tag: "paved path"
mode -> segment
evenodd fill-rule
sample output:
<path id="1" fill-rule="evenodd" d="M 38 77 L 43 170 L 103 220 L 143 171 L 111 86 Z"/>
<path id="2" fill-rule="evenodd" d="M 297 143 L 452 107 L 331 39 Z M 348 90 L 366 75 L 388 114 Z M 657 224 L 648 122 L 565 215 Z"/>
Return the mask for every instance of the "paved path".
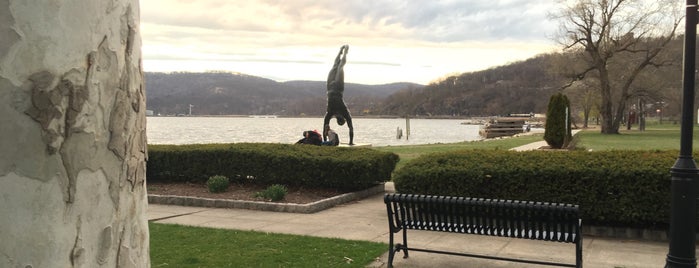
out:
<path id="1" fill-rule="evenodd" d="M 543 140 L 541 141 L 535 142 L 521 146 L 513 148 L 510 150 L 517 151 L 527 151 L 536 150 L 542 147 L 548 146 L 547 142 Z M 572 130 L 572 135 L 574 136 L 581 130 L 577 129 L 576 130 Z M 536 132 L 529 132 L 532 133 L 539 133 L 543 134 L 543 131 L 540 131 Z"/>
<path id="2" fill-rule="evenodd" d="M 208 227 L 327 237 L 388 243 L 388 229 L 387 216 L 382 193 L 368 198 L 342 205 L 312 214 L 299 214 L 238 209 L 229 209 L 186 207 L 149 204 L 148 219 L 156 222 Z M 530 240 L 416 231 L 408 232 L 411 246 L 499 256 L 517 257 L 574 263 L 574 245 Z M 668 249 L 668 243 L 662 242 L 610 239 L 585 236 L 583 241 L 584 267 L 628 268 L 637 267 L 663 267 Z M 481 267 L 485 268 L 506 267 L 549 267 L 532 265 L 417 252 L 411 252 L 410 258 L 404 259 L 398 254 L 393 264 L 397 267 Z M 387 254 L 383 254 L 371 267 L 386 267 Z M 386 191 L 393 192 L 392 183 L 387 183 Z"/>

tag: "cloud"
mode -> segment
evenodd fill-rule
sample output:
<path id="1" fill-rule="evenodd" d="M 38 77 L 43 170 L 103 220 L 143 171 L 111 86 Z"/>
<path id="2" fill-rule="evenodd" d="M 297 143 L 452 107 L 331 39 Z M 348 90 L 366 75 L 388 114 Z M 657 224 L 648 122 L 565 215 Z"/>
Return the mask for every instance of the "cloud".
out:
<path id="1" fill-rule="evenodd" d="M 267 1 L 268 3 L 276 2 L 276 8 L 294 19 L 296 24 L 302 24 L 313 21 L 331 21 L 333 26 L 340 28 L 345 24 L 369 26 L 373 30 L 380 30 L 392 26 L 397 26 L 409 33 L 414 34 L 426 41 L 443 41 L 454 42 L 481 39 L 523 38 L 532 39 L 541 39 L 546 38 L 541 33 L 553 29 L 552 25 L 547 23 L 546 12 L 554 4 L 549 0 L 472 0 L 450 1 L 417 1 L 404 0 L 398 1 Z"/>
<path id="2" fill-rule="evenodd" d="M 256 0 L 223 1 L 211 0 L 187 1 L 165 0 L 142 1 L 142 16 L 144 24 L 157 24 L 188 27 L 196 27 L 227 32 L 263 32 L 267 33 L 321 36 L 328 38 L 339 37 L 368 37 L 378 36 L 396 38 L 411 38 L 425 41 L 454 42 L 485 39 L 494 40 L 511 38 L 522 39 L 545 39 L 544 33 L 554 29 L 546 18 L 546 10 L 553 5 L 550 0 L 475 0 L 449 1 L 362 1 L 328 0 L 324 1 L 292 0 L 288 1 Z"/>
<path id="3" fill-rule="evenodd" d="M 315 72 L 325 73 L 341 45 L 350 44 L 349 62 L 363 67 L 354 71 L 375 80 L 418 79 L 423 83 L 449 73 L 487 67 L 550 50 L 552 42 L 546 37 L 556 28 L 546 18 L 546 12 L 554 6 L 551 0 L 435 0 L 431 1 L 391 0 L 362 1 L 356 0 L 235 0 L 141 0 L 141 28 L 144 56 L 145 66 L 180 66 L 185 69 L 188 64 L 174 64 L 178 60 L 187 60 L 192 65 L 215 68 L 237 68 L 231 71 L 260 75 L 256 72 L 275 73 L 274 77 L 286 77 L 293 79 L 298 76 L 323 77 Z M 293 64 L 304 66 L 292 72 Z"/>

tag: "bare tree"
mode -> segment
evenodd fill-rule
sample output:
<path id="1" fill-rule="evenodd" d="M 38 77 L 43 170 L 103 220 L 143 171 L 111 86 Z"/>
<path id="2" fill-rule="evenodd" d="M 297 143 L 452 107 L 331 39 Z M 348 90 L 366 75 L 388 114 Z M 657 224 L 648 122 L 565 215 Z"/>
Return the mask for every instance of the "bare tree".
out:
<path id="1" fill-rule="evenodd" d="M 560 29 L 558 40 L 566 50 L 576 51 L 585 65 L 573 76 L 576 81 L 591 76 L 599 80 L 599 90 L 601 98 L 600 112 L 602 117 L 601 132 L 605 134 L 617 134 L 635 81 L 650 66 L 659 67 L 670 63 L 655 58 L 674 37 L 682 19 L 677 1 L 664 0 L 656 1 L 634 0 L 581 0 L 577 1 L 561 1 L 562 8 L 551 16 L 560 22 Z"/>
<path id="2" fill-rule="evenodd" d="M 585 79 L 575 83 L 565 91 L 573 104 L 581 111 L 582 115 L 583 128 L 589 128 L 589 119 L 594 110 L 598 108 L 600 101 L 597 82 L 593 79 Z"/>

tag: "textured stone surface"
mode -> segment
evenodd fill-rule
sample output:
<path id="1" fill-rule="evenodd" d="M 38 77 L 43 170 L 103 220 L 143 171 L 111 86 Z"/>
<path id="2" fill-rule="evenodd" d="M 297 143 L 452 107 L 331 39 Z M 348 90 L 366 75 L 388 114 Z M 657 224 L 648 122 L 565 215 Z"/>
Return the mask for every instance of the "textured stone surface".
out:
<path id="1" fill-rule="evenodd" d="M 0 41 L 0 55 L 5 55 L 12 46 L 19 40 L 20 36 L 12 27 L 15 23 L 14 17 L 10 12 L 9 8 L 10 4 L 10 0 L 0 0 L 0 34 L 3 38 Z"/>
<path id="2" fill-rule="evenodd" d="M 145 167 L 146 153 L 145 120 L 145 99 L 140 62 L 141 41 L 138 33 L 139 9 L 137 0 L 97 0 L 52 1 L 0 0 L 0 115 L 0 186 L 0 256 L 0 267 L 146 267 L 150 266 L 146 212 Z"/>

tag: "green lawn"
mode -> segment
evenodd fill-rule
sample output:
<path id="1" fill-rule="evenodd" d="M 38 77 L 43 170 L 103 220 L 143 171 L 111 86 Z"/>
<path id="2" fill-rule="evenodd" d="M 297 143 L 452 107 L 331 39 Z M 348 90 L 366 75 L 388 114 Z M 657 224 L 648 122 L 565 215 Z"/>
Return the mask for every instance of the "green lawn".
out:
<path id="1" fill-rule="evenodd" d="M 291 235 L 195 227 L 166 224 L 150 223 L 150 248 L 151 266 L 155 268 L 160 267 L 364 267 L 388 250 L 388 245 L 380 243 Z"/>
<path id="2" fill-rule="evenodd" d="M 391 152 L 396 153 L 400 158 L 399 162 L 396 168 L 397 170 L 409 161 L 418 157 L 421 155 L 438 152 L 444 152 L 468 149 L 499 149 L 506 150 L 534 142 L 541 141 L 543 140 L 543 134 L 534 134 L 532 135 L 524 135 L 524 136 L 499 139 L 475 141 L 458 143 L 442 144 L 411 145 L 401 146 L 393 146 L 375 147 L 376 150 Z"/>
<path id="3" fill-rule="evenodd" d="M 626 130 L 622 127 L 619 135 L 604 135 L 600 133 L 599 129 L 590 129 L 579 132 L 576 136 L 578 140 L 577 148 L 589 150 L 679 150 L 680 136 L 680 126 L 677 124 L 656 124 L 648 124 L 646 131 L 641 132 L 637 130 Z M 529 135 L 496 140 L 488 140 L 447 144 L 439 144 L 394 146 L 376 147 L 377 150 L 392 152 L 400 155 L 400 160 L 396 168 L 399 169 L 409 161 L 425 154 L 467 149 L 499 149 L 506 150 L 526 144 L 543 140 L 543 134 Z M 699 144 L 699 127 L 695 127 L 694 132 L 694 145 Z"/>
<path id="4" fill-rule="evenodd" d="M 661 125 L 653 125 L 647 126 L 646 131 L 630 130 L 620 130 L 620 134 L 616 135 L 603 135 L 597 130 L 585 130 L 577 134 L 579 141 L 576 147 L 591 150 L 679 150 L 680 142 L 680 126 L 676 124 L 663 124 Z M 695 127 L 694 130 L 693 143 L 696 145 L 699 140 L 699 128 Z"/>

